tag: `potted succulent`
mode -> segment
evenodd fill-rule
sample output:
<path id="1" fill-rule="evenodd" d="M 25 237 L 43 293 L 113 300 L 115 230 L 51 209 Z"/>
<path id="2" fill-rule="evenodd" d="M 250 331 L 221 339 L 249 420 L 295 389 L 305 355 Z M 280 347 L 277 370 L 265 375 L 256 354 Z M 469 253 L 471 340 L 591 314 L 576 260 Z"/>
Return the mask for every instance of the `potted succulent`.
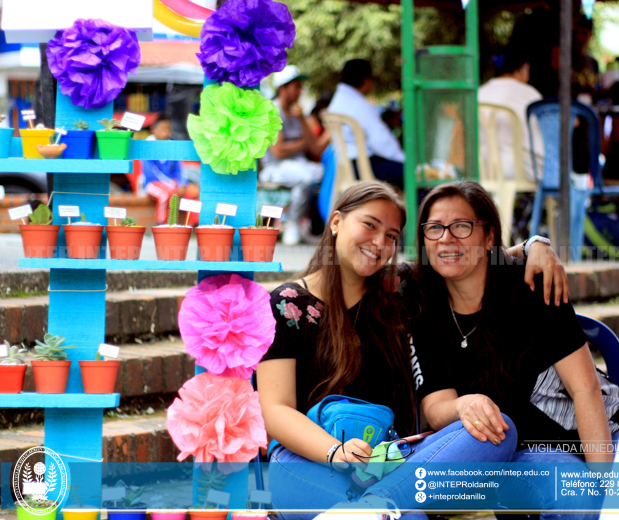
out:
<path id="1" fill-rule="evenodd" d="M 167 225 L 156 226 L 152 228 L 156 249 L 156 252 L 158 260 L 185 260 L 192 230 L 191 226 L 178 225 L 179 196 L 175 194 L 170 199 L 169 204 L 168 221 Z"/>
<path id="2" fill-rule="evenodd" d="M 131 217 L 126 217 L 120 221 L 120 225 L 108 226 L 105 227 L 110 247 L 110 255 L 112 259 L 131 260 L 135 260 L 139 259 L 143 238 L 146 228 L 143 226 L 137 226 L 135 218 Z"/>
<path id="3" fill-rule="evenodd" d="M 273 259 L 274 251 L 279 231 L 279 229 L 263 225 L 263 221 L 262 217 L 259 213 L 256 218 L 256 225 L 238 229 L 240 234 L 243 257 L 244 261 L 263 262 L 271 262 Z"/>
<path id="4" fill-rule="evenodd" d="M 111 502 L 104 502 L 103 505 L 107 510 L 107 514 L 108 520 L 145 520 L 147 504 L 140 501 L 141 497 L 145 490 L 145 487 L 134 486 L 125 484 L 123 480 L 119 480 L 114 487 L 124 487 L 126 491 L 124 498 Z"/>
<path id="5" fill-rule="evenodd" d="M 14 132 L 14 128 L 0 128 L 0 158 L 9 158 L 10 150 L 12 139 Z M 0 123 L 6 120 L 6 115 L 0 115 Z"/>
<path id="6" fill-rule="evenodd" d="M 217 505 L 208 501 L 208 494 L 211 489 L 222 491 L 227 485 L 226 475 L 222 472 L 213 464 L 211 471 L 207 472 L 202 469 L 199 470 L 198 475 L 193 478 L 198 485 L 197 488 L 198 499 L 200 503 L 190 508 L 189 512 L 191 520 L 226 520 L 228 513 L 228 509 L 219 509 Z"/>
<path id="7" fill-rule="evenodd" d="M 89 124 L 81 119 L 73 121 L 75 122 L 71 125 L 77 130 L 68 130 L 64 140 L 67 146 L 64 156 L 65 159 L 88 159 L 92 158 L 93 145 L 95 132 L 89 129 Z"/>
<path id="8" fill-rule="evenodd" d="M 82 213 L 80 222 L 65 224 L 63 227 L 65 235 L 68 257 L 76 259 L 95 259 L 99 257 L 99 254 L 103 228 L 101 224 L 87 222 L 85 214 Z"/>
<path id="9" fill-rule="evenodd" d="M 94 361 L 81 360 L 79 363 L 84 391 L 84 393 L 91 394 L 104 394 L 113 393 L 117 374 L 120 361 L 112 359 L 108 360 L 102 359 L 98 351 Z"/>
<path id="10" fill-rule="evenodd" d="M 99 151 L 99 155 L 101 159 L 127 159 L 129 146 L 129 141 L 133 135 L 133 131 L 121 130 L 117 130 L 120 125 L 120 121 L 113 119 L 109 120 L 106 118 L 98 121 L 105 129 L 96 131 L 97 140 Z"/>
<path id="11" fill-rule="evenodd" d="M 219 216 L 216 214 L 212 225 L 200 225 L 196 229 L 200 259 L 204 261 L 228 261 L 230 257 L 235 230 L 231 225 L 220 224 Z"/>
<path id="12" fill-rule="evenodd" d="M 4 358 L 0 359 L 0 394 L 7 394 L 5 393 L 15 394 L 20 393 L 23 389 L 24 377 L 27 366 L 25 363 L 24 356 L 27 352 L 23 345 L 19 346 L 15 345 L 11 346 L 9 342 L 5 340 L 4 343 L 6 345 L 8 356 Z"/>
<path id="13" fill-rule="evenodd" d="M 65 349 L 77 348 L 75 345 L 63 346 L 64 340 L 63 336 L 46 333 L 43 342 L 36 340 L 35 353 L 35 357 L 32 363 L 36 393 L 65 393 L 71 364 L 71 360 L 66 360 L 67 355 Z"/>
<path id="14" fill-rule="evenodd" d="M 22 140 L 23 156 L 27 159 L 44 159 L 44 157 L 37 149 L 37 145 L 48 145 L 55 134 L 55 130 L 46 128 L 43 124 L 39 124 L 34 128 L 20 129 L 20 133 Z"/>
<path id="15" fill-rule="evenodd" d="M 45 144 L 37 144 L 35 145 L 37 152 L 41 154 L 44 158 L 51 159 L 56 159 L 60 158 L 67 147 L 66 143 L 60 143 L 61 135 L 66 133 L 63 129 L 62 132 L 58 132 L 55 140 L 53 135 L 49 137 L 49 142 Z"/>
<path id="16" fill-rule="evenodd" d="M 25 257 L 30 258 L 53 258 L 60 226 L 52 224 L 53 216 L 48 206 L 44 204 L 40 204 L 29 216 L 30 224 L 23 224 L 19 226 L 22 239 Z"/>

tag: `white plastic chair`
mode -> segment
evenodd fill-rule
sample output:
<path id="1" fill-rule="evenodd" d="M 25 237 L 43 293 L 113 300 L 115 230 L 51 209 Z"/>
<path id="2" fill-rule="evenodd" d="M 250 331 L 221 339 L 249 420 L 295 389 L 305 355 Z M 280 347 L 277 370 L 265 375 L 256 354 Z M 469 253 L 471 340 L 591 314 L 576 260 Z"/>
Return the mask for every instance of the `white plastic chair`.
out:
<path id="1" fill-rule="evenodd" d="M 360 180 L 376 180 L 369 159 L 365 142 L 365 136 L 362 128 L 356 120 L 346 115 L 323 111 L 320 115 L 323 123 L 330 131 L 335 150 L 337 163 L 336 172 L 336 176 L 331 195 L 331 202 L 329 208 L 329 215 L 332 210 L 335 202 L 339 194 L 357 182 L 353 164 L 347 153 L 346 144 L 343 127 L 346 125 L 350 128 L 354 137 L 357 150 L 357 154 L 356 163 L 359 174 Z"/>
<path id="2" fill-rule="evenodd" d="M 537 184 L 528 178 L 524 167 L 523 142 L 523 130 L 522 125 L 515 112 L 507 107 L 488 103 L 479 103 L 480 152 L 480 182 L 486 190 L 493 194 L 497 203 L 503 224 L 503 243 L 508 247 L 511 243 L 514 206 L 517 193 L 537 192 Z M 505 123 L 507 119 L 511 128 L 515 176 L 511 178 L 505 178 L 498 137 L 500 124 Z"/>

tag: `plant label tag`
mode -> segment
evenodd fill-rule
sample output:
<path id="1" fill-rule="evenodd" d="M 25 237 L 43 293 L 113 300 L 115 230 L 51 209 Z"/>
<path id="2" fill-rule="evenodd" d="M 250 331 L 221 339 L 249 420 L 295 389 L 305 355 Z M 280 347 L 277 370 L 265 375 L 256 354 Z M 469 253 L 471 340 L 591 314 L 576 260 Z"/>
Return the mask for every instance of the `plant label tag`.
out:
<path id="1" fill-rule="evenodd" d="M 9 353 L 9 352 L 8 348 L 6 344 L 2 343 L 1 345 L 0 343 L 0 358 L 4 358 L 8 357 Z"/>
<path id="2" fill-rule="evenodd" d="M 47 492 L 47 484 L 44 482 L 23 482 L 23 495 L 45 495 Z"/>
<path id="3" fill-rule="evenodd" d="M 34 110 L 23 110 L 22 112 L 21 110 L 22 118 L 26 121 L 30 120 L 34 120 L 36 119 L 36 115 Z"/>
<path id="4" fill-rule="evenodd" d="M 202 206 L 202 202 L 190 199 L 181 198 L 179 208 L 182 211 L 184 211 L 196 213 L 200 213 Z"/>
<path id="5" fill-rule="evenodd" d="M 58 205 L 58 215 L 61 217 L 81 217 L 80 209 L 78 205 Z"/>
<path id="6" fill-rule="evenodd" d="M 260 211 L 261 216 L 271 218 L 279 219 L 282 217 L 283 209 L 282 207 L 273 206 L 267 205 L 262 205 L 261 212 Z"/>
<path id="7" fill-rule="evenodd" d="M 250 502 L 254 503 L 268 505 L 266 504 L 271 504 L 271 492 L 267 491 L 259 490 L 252 490 L 250 493 Z"/>
<path id="8" fill-rule="evenodd" d="M 29 214 L 32 214 L 32 209 L 29 203 L 25 205 L 14 208 L 9 208 L 8 212 L 11 220 L 16 220 L 18 219 L 27 218 Z"/>
<path id="9" fill-rule="evenodd" d="M 120 351 L 120 347 L 108 344 L 101 343 L 99 347 L 98 352 L 101 356 L 109 357 L 110 358 L 117 359 Z"/>
<path id="10" fill-rule="evenodd" d="M 211 488 L 208 492 L 206 500 L 209 502 L 222 506 L 226 507 L 228 505 L 230 498 L 230 493 L 220 491 L 212 489 Z"/>
<path id="11" fill-rule="evenodd" d="M 118 207 L 104 207 L 104 217 L 114 219 L 124 219 L 127 215 L 127 209 Z"/>
<path id="12" fill-rule="evenodd" d="M 136 131 L 140 131 L 142 128 L 145 121 L 146 117 L 128 112 L 125 112 L 121 120 L 120 125 L 125 128 Z"/>
<path id="13" fill-rule="evenodd" d="M 67 131 L 62 128 L 58 129 L 57 127 L 55 130 L 55 132 L 61 135 L 67 135 Z"/>
<path id="14" fill-rule="evenodd" d="M 126 494 L 126 487 L 120 487 L 105 488 L 101 489 L 101 497 L 102 501 L 116 501 L 125 498 Z"/>
<path id="15" fill-rule="evenodd" d="M 216 207 L 215 214 L 225 216 L 229 216 L 233 217 L 236 216 L 238 205 L 232 204 L 222 203 L 218 203 Z"/>

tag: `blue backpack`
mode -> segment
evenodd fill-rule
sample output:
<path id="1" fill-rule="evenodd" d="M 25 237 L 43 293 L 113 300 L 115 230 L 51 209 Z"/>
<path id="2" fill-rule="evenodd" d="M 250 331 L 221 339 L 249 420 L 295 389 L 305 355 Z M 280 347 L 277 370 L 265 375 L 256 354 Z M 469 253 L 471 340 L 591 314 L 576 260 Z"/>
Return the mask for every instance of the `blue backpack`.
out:
<path id="1" fill-rule="evenodd" d="M 388 406 L 378 405 L 359 399 L 338 395 L 331 395 L 324 398 L 307 412 L 307 417 L 342 442 L 342 432 L 345 433 L 345 441 L 355 438 L 362 439 L 373 447 L 381 442 L 397 438 L 394 428 L 394 413 Z"/>

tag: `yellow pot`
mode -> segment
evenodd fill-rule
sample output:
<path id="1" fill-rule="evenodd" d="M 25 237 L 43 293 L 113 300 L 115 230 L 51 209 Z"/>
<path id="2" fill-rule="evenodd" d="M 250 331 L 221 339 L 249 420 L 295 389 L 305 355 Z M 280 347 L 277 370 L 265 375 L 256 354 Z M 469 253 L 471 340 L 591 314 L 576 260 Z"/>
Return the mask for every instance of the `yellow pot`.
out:
<path id="1" fill-rule="evenodd" d="M 37 144 L 44 145 L 50 145 L 50 136 L 52 140 L 56 132 L 52 129 L 20 129 L 20 134 L 22 138 L 23 156 L 27 159 L 44 159 L 43 155 L 38 152 L 36 146 Z"/>
<path id="2" fill-rule="evenodd" d="M 97 520 L 99 516 L 99 509 L 75 509 L 63 509 L 62 513 L 65 520 Z"/>

